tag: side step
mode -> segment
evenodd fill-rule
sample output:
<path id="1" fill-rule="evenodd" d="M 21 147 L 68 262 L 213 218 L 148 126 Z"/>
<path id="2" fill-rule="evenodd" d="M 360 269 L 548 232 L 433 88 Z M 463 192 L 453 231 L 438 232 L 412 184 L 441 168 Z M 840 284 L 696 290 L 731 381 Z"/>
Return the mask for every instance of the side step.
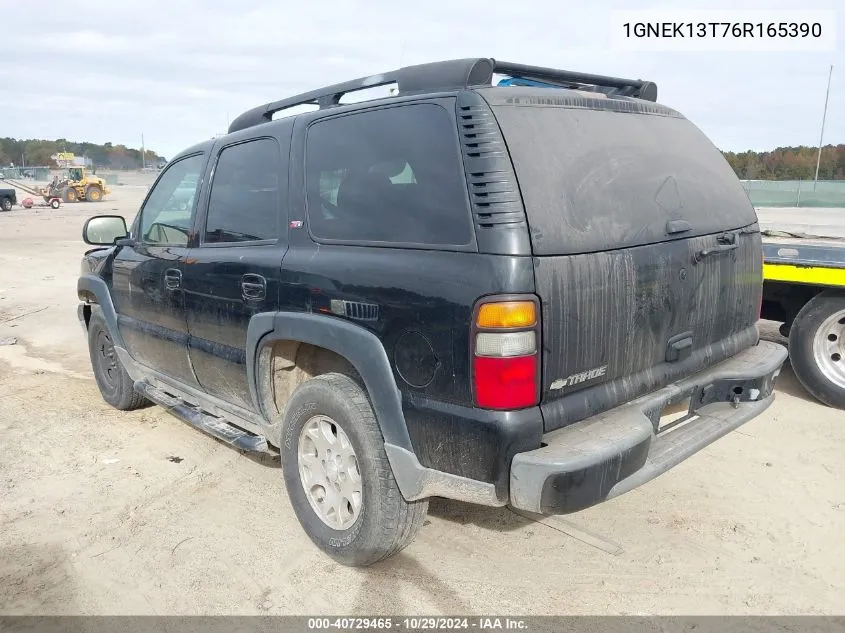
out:
<path id="1" fill-rule="evenodd" d="M 155 403 L 165 408 L 171 413 L 195 427 L 241 450 L 256 452 L 270 452 L 266 440 L 263 436 L 254 435 L 230 423 L 224 419 L 207 413 L 180 398 L 172 396 L 144 381 L 135 381 L 134 389 Z"/>

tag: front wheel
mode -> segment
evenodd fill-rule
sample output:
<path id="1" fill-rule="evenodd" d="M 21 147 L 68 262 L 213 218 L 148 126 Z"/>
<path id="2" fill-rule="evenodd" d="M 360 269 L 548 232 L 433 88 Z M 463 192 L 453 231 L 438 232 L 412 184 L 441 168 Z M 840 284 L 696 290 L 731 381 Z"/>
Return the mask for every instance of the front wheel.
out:
<path id="1" fill-rule="evenodd" d="M 104 317 L 99 307 L 93 307 L 92 312 L 88 325 L 88 335 L 89 351 L 94 375 L 103 399 L 112 406 L 120 410 L 132 410 L 144 406 L 148 401 L 140 394 L 134 390 L 134 384 L 118 357 Z"/>
<path id="2" fill-rule="evenodd" d="M 0 202 L 0 210 L 5 211 L 3 212 L 8 212 L 12 210 L 13 204 L 10 198 L 4 196 Z"/>
<path id="3" fill-rule="evenodd" d="M 806 303 L 795 318 L 789 330 L 789 349 L 790 361 L 796 376 L 809 393 L 822 402 L 832 407 L 845 408 L 845 296 L 831 292 L 823 292 Z"/>
<path id="4" fill-rule="evenodd" d="M 428 508 L 428 500 L 408 502 L 401 495 L 387 458 L 380 429 L 366 394 L 350 377 L 336 373 L 330 373 L 310 379 L 296 389 L 287 405 L 282 432 L 282 469 L 289 498 L 300 524 L 314 543 L 334 560 L 349 566 L 366 566 L 388 558 L 412 542 L 422 525 Z"/>

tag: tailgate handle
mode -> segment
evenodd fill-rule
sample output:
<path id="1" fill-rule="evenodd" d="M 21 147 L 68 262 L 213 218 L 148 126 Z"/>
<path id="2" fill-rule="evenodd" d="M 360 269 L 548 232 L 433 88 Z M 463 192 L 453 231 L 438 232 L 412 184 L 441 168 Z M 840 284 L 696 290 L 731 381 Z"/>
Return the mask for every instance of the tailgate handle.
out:
<path id="1" fill-rule="evenodd" d="M 693 343 L 693 332 L 685 332 L 671 337 L 667 343 L 666 356 L 666 362 L 674 362 L 685 359 L 690 354 Z"/>
<path id="2" fill-rule="evenodd" d="M 691 230 L 691 226 L 689 222 L 680 218 L 675 220 L 669 220 L 666 224 L 666 233 L 669 235 L 686 232 Z"/>
<path id="3" fill-rule="evenodd" d="M 725 233 L 717 238 L 718 245 L 713 247 L 707 248 L 697 252 L 694 258 L 694 263 L 698 263 L 706 257 L 726 253 L 734 250 L 738 248 L 736 233 Z"/>

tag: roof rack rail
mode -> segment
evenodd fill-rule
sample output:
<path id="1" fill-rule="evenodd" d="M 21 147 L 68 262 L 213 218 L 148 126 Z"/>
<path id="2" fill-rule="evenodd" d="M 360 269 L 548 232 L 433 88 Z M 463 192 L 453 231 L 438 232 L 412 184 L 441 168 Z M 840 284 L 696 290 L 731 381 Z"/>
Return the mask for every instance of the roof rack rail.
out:
<path id="1" fill-rule="evenodd" d="M 427 91 L 456 89 L 491 85 L 493 75 L 497 73 L 532 80 L 551 83 L 563 88 L 576 88 L 599 91 L 622 96 L 630 96 L 656 102 L 657 88 L 653 82 L 573 72 L 569 71 L 498 61 L 492 58 L 468 58 L 428 63 L 405 67 L 389 72 L 356 79 L 322 88 L 256 107 L 245 112 L 234 119 L 229 127 L 229 133 L 271 121 L 275 113 L 301 105 L 317 105 L 320 109 L 337 106 L 344 95 L 352 92 L 396 83 L 400 94 Z"/>

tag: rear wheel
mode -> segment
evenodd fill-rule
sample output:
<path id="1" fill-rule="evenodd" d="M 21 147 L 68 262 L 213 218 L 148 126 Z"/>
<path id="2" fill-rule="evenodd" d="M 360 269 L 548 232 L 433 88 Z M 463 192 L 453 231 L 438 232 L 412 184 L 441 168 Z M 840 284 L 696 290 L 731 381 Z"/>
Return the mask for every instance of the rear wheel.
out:
<path id="1" fill-rule="evenodd" d="M 99 186 L 94 185 L 90 185 L 86 190 L 86 195 L 85 193 L 86 200 L 93 202 L 99 202 L 102 198 L 102 191 Z"/>
<path id="2" fill-rule="evenodd" d="M 309 380 L 297 388 L 287 405 L 282 433 L 282 469 L 289 498 L 300 523 L 313 542 L 334 560 L 348 566 L 366 566 L 392 556 L 410 543 L 422 526 L 428 507 L 427 500 L 408 502 L 401 495 L 385 453 L 383 439 L 369 400 L 359 385 L 344 374 L 328 373 Z"/>
<path id="3" fill-rule="evenodd" d="M 799 312 L 789 330 L 789 345 L 790 361 L 797 377 L 810 394 L 827 405 L 845 409 L 845 296 L 830 292 L 823 292 L 807 302 Z"/>
<path id="4" fill-rule="evenodd" d="M 0 210 L 7 212 L 12 210 L 13 205 L 11 199 L 8 197 L 4 197 L 0 202 Z"/>
<path id="5" fill-rule="evenodd" d="M 113 342 L 101 310 L 94 306 L 88 325 L 88 333 L 89 351 L 94 375 L 102 396 L 105 401 L 119 410 L 132 410 L 145 405 L 148 401 L 134 390 L 134 383 L 122 365 L 116 353 Z"/>

